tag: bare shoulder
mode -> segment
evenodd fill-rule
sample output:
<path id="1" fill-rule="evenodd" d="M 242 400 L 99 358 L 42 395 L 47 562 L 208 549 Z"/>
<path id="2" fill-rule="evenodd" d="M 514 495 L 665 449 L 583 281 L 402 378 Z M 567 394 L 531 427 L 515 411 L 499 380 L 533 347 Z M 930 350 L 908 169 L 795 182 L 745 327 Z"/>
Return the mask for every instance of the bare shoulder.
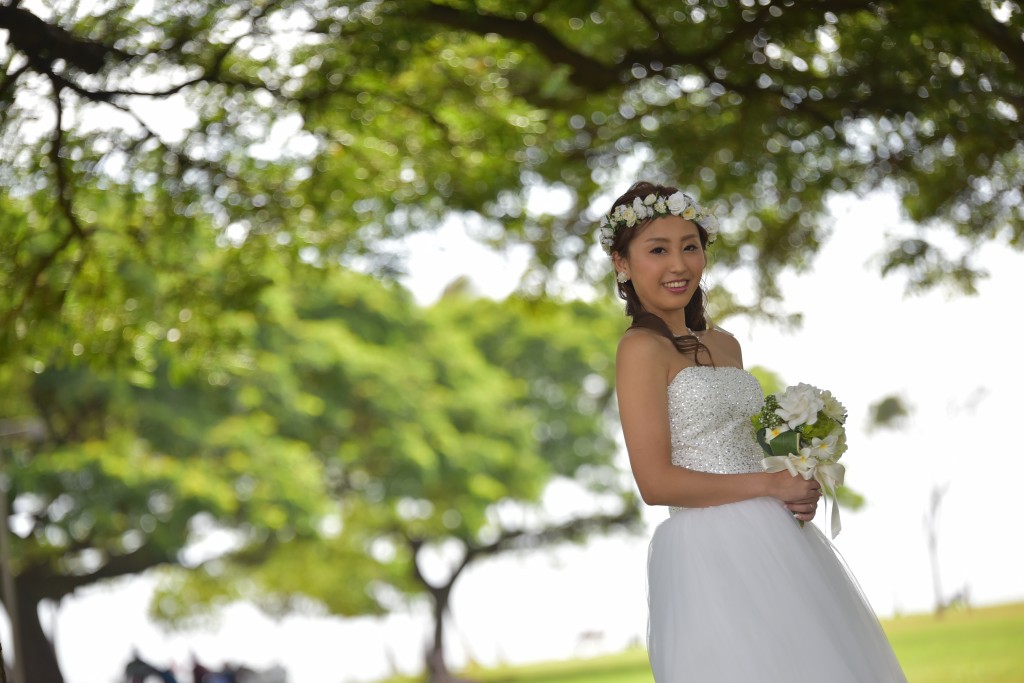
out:
<path id="1" fill-rule="evenodd" d="M 636 353 L 647 354 L 661 350 L 664 338 L 651 330 L 644 328 L 628 328 L 620 339 L 618 346 L 619 353 L 632 354 Z"/>
<path id="2" fill-rule="evenodd" d="M 734 364 L 742 368 L 742 350 L 739 340 L 729 332 L 718 326 L 713 326 L 702 335 L 702 341 L 711 351 L 716 362 L 720 359 L 725 364 Z"/>
<path id="3" fill-rule="evenodd" d="M 642 368 L 648 372 L 659 370 L 664 371 L 668 364 L 669 355 L 674 349 L 669 341 L 662 336 L 650 330 L 643 328 L 631 328 L 626 331 L 619 341 L 616 358 L 616 364 L 620 370 L 628 368 L 631 372 Z"/>

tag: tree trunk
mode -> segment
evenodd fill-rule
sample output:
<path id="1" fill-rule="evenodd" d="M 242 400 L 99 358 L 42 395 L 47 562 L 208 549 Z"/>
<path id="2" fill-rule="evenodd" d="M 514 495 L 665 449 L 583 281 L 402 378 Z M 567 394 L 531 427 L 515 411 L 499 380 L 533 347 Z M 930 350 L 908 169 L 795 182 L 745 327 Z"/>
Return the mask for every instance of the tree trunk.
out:
<path id="1" fill-rule="evenodd" d="M 449 599 L 452 586 L 451 582 L 445 586 L 438 588 L 433 587 L 429 588 L 433 603 L 434 623 L 433 643 L 426 655 L 427 683 L 471 683 L 466 680 L 453 675 L 448 669 L 444 652 L 444 620 L 449 608 Z"/>
<path id="2" fill-rule="evenodd" d="M 24 683 L 64 683 L 57 658 L 53 647 L 43 630 L 38 612 L 39 600 L 25 596 L 23 591 L 18 593 L 18 621 L 20 629 L 20 654 L 23 664 L 22 668 L 25 678 Z"/>

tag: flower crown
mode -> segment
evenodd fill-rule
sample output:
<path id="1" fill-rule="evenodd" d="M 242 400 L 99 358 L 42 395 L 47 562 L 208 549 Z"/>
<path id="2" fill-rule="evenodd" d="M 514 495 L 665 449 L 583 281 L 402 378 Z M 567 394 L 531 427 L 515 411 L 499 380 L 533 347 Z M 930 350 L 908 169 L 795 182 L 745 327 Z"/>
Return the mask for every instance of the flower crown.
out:
<path id="1" fill-rule="evenodd" d="M 631 204 L 617 205 L 610 214 L 602 216 L 598 233 L 603 250 L 610 256 L 615 235 L 622 227 L 630 227 L 660 216 L 675 215 L 696 223 L 706 231 L 708 244 L 713 243 L 719 230 L 719 222 L 710 210 L 700 205 L 691 197 L 679 190 L 667 197 L 650 193 L 643 199 L 635 198 Z"/>

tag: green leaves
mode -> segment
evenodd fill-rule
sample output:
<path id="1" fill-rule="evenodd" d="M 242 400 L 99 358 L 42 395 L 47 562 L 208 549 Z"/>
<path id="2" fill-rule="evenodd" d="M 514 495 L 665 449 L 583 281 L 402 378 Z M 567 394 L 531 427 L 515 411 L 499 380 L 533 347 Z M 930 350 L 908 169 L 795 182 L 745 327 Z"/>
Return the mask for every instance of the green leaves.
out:
<path id="1" fill-rule="evenodd" d="M 481 237 L 494 244 L 530 243 L 541 274 L 572 261 L 583 277 L 602 277 L 607 266 L 594 262 L 593 219 L 640 166 L 647 177 L 677 181 L 703 202 L 717 204 L 726 228 L 714 255 L 719 266 L 753 271 L 763 297 L 775 297 L 778 270 L 806 267 L 829 233 L 824 206 L 830 193 L 887 186 L 900 194 L 909 217 L 926 228 L 912 238 L 897 235 L 882 262 L 883 272 L 904 271 L 918 288 L 946 284 L 971 292 L 979 273 L 971 255 L 986 239 L 1021 244 L 1022 93 L 1021 12 L 1015 3 L 990 8 L 970 3 L 887 2 L 834 8 L 800 2 L 784 8 L 741 4 L 652 7 L 618 1 L 549 4 L 530 13 L 499 4 L 400 3 L 209 3 L 157 3 L 141 18 L 124 2 L 37 17 L 67 38 L 69 49 L 103 53 L 102 68 L 87 79 L 71 59 L 67 73 L 53 71 L 53 50 L 31 55 L 28 41 L 12 43 L 0 57 L 5 69 L 0 96 L 24 95 L 0 122 L 6 153 L 0 167 L 4 193 L 0 354 L 32 337 L 47 349 L 68 336 L 108 358 L 132 358 L 151 369 L 150 355 L 116 339 L 133 316 L 111 315 L 133 298 L 140 319 L 171 329 L 185 291 L 251 295 L 268 263 L 363 261 L 384 275 L 402 268 L 392 257 L 389 239 L 434 227 L 454 211 L 482 216 Z M 538 209 L 531 198 L 538 188 L 563 190 L 559 207 Z M 245 244 L 247 256 L 215 264 L 205 255 Z M 950 226 L 957 239 L 951 247 L 932 237 L 938 225 Z M 101 316 L 112 334 L 93 345 L 88 340 Z M 233 287 L 212 281 L 209 268 L 221 269 Z"/>
<path id="2" fill-rule="evenodd" d="M 759 430 L 757 434 L 758 441 L 762 447 L 768 454 L 777 456 L 795 454 L 799 452 L 800 442 L 800 433 L 795 431 L 786 431 L 776 436 L 768 443 L 764 437 L 764 430 Z"/>

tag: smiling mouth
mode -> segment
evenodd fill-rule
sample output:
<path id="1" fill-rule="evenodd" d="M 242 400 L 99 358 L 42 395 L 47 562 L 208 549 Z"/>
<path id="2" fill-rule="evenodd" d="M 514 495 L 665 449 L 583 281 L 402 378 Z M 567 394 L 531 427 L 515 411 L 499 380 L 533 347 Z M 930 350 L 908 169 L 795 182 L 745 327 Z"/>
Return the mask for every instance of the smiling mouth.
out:
<path id="1" fill-rule="evenodd" d="M 678 289 L 685 288 L 688 284 L 689 280 L 677 280 L 664 283 L 664 287 L 672 289 Z"/>

